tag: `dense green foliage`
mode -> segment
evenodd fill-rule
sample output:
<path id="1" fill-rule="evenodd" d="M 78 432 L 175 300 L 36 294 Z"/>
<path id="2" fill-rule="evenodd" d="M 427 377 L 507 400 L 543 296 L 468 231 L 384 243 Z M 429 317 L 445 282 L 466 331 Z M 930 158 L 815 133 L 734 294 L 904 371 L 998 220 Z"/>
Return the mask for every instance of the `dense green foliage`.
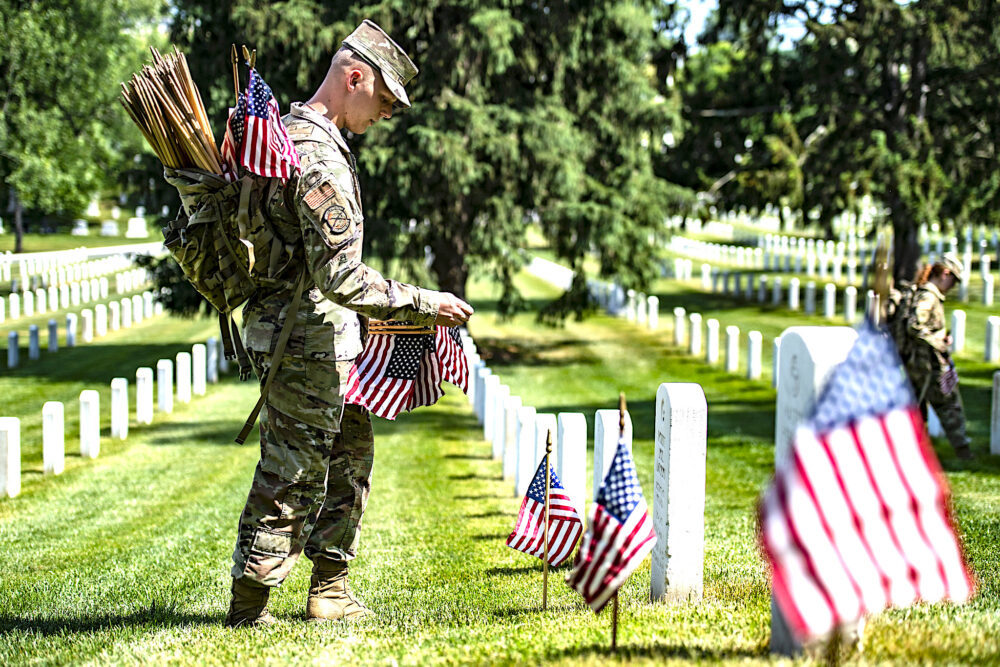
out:
<path id="1" fill-rule="evenodd" d="M 697 178 L 688 184 L 701 190 L 715 185 L 723 208 L 758 207 L 763 203 L 786 204 L 828 230 L 833 216 L 857 209 L 859 200 L 870 193 L 894 229 L 896 276 L 912 276 L 918 258 L 917 231 L 920 224 L 998 224 L 1000 205 L 1000 176 L 996 170 L 1000 121 L 1000 7 L 994 2 L 941 0 L 841 2 L 825 3 L 721 0 L 716 22 L 702 38 L 708 47 L 691 58 L 683 76 L 688 114 L 688 134 L 676 154 Z"/>
<path id="2" fill-rule="evenodd" d="M 540 9 L 536 3 L 465 0 L 454 2 L 385 2 L 375 5 L 305 0 L 265 3 L 238 0 L 230 5 L 184 0 L 175 4 L 174 38 L 190 54 L 217 117 L 233 94 L 226 59 L 230 39 L 257 47 L 259 68 L 282 102 L 306 98 L 321 81 L 333 50 L 364 16 L 377 21 L 407 49 L 421 71 L 410 87 L 413 110 L 353 141 L 358 151 L 370 241 L 377 254 L 428 261 L 439 287 L 463 295 L 471 272 L 492 274 L 504 287 L 502 310 L 516 310 L 519 301 L 511 279 L 522 260 L 528 221 L 538 221 L 560 258 L 579 270 L 586 252 L 598 253 L 604 273 L 636 287 L 648 284 L 653 272 L 649 234 L 659 229 L 665 213 L 683 194 L 654 175 L 651 164 L 665 130 L 676 122 L 677 100 L 667 95 L 658 68 L 666 59 L 668 43 L 657 27 L 669 24 L 673 14 L 655 2 L 553 2 Z M 557 315 L 582 308 L 581 282 L 574 296 L 555 305 Z"/>
<path id="3" fill-rule="evenodd" d="M 0 0 L 0 175 L 0 189 L 10 200 L 20 241 L 22 209 L 36 209 L 46 213 L 80 213 L 94 194 L 118 180 L 139 148 L 141 138 L 117 103 L 118 85 L 140 66 L 149 26 L 156 20 L 161 0 Z"/>

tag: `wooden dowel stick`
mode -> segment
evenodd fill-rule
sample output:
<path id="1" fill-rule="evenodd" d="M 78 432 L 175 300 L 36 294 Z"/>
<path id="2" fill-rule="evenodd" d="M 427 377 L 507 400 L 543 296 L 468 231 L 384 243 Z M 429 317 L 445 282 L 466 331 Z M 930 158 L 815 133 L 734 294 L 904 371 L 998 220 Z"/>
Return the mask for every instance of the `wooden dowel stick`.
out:
<path id="1" fill-rule="evenodd" d="M 550 429 L 547 434 L 546 445 L 546 451 L 544 459 L 545 490 L 544 503 L 543 526 L 543 592 L 542 611 L 547 610 L 547 597 L 549 566 L 549 526 L 550 504 L 550 486 L 551 482 L 550 465 L 550 457 L 552 449 L 552 434 Z"/>

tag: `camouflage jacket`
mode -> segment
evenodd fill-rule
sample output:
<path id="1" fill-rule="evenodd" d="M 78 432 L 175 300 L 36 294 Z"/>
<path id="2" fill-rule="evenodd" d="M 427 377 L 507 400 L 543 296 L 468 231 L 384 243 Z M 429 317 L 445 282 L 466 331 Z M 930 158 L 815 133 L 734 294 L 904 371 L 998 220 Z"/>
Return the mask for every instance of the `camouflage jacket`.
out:
<path id="1" fill-rule="evenodd" d="M 288 244 L 296 248 L 289 268 L 282 277 L 294 285 L 300 265 L 309 270 L 297 320 L 286 348 L 286 355 L 319 361 L 350 361 L 362 352 L 367 318 L 411 320 L 420 325 L 432 325 L 436 318 L 440 300 L 440 293 L 387 279 L 362 262 L 363 213 L 354 157 L 335 124 L 303 104 L 294 103 L 283 121 L 299 155 L 301 168 L 297 178 L 290 179 L 283 187 L 273 189 L 265 212 L 276 232 Z M 273 351 L 295 288 L 289 287 L 258 290 L 244 309 L 244 336 L 247 349 L 266 352 Z"/>
<path id="2" fill-rule="evenodd" d="M 950 350 L 946 340 L 948 334 L 943 303 L 946 298 L 933 283 L 924 283 L 916 292 L 908 323 L 910 336 L 913 343 L 913 358 L 910 366 L 934 373 L 948 370 Z"/>

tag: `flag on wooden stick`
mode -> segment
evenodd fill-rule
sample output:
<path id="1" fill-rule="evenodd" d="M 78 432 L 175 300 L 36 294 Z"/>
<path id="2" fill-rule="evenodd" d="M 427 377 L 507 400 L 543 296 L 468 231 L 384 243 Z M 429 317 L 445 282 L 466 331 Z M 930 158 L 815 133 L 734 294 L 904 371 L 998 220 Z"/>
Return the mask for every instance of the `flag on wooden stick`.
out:
<path id="1" fill-rule="evenodd" d="M 230 115 L 221 151 L 232 175 L 238 174 L 238 167 L 242 167 L 256 175 L 286 179 L 290 176 L 294 168 L 299 166 L 299 158 L 281 120 L 280 110 L 271 90 L 254 68 L 250 68 L 250 79 L 246 92 L 240 96 L 236 106 Z"/>
<path id="2" fill-rule="evenodd" d="M 627 443 L 621 436 L 611 466 L 600 488 L 589 526 L 576 557 L 574 568 L 567 578 L 567 582 L 582 595 L 595 612 L 599 612 L 655 545 L 656 537 Z"/>
<path id="3" fill-rule="evenodd" d="M 777 474 L 760 501 L 760 538 L 771 571 L 774 596 L 793 633 L 802 641 L 825 636 L 836 627 L 857 621 L 863 614 L 877 612 L 889 606 L 902 607 L 918 601 L 968 601 L 974 589 L 948 510 L 949 488 L 929 443 L 919 410 L 890 337 L 867 320 L 846 360 L 835 368 L 809 419 L 796 430 L 789 456 L 778 464 Z"/>
<path id="4" fill-rule="evenodd" d="M 468 363 L 456 328 L 440 327 L 426 333 L 380 333 L 369 336 L 365 348 L 350 370 L 345 403 L 363 406 L 382 418 L 395 419 L 399 413 L 435 403 L 444 393 L 441 387 L 441 381 L 447 381 L 468 392 Z M 391 332 L 395 327 L 402 331 L 415 329 L 407 322 L 379 322 L 380 329 Z"/>
<path id="5" fill-rule="evenodd" d="M 548 563 L 555 567 L 564 562 L 572 553 L 583 530 L 581 519 L 553 469 L 549 465 L 549 476 Z M 507 546 L 542 559 L 546 551 L 544 523 L 545 501 L 545 469 L 548 458 L 544 457 L 535 474 L 524 497 L 514 529 L 506 541 Z"/>

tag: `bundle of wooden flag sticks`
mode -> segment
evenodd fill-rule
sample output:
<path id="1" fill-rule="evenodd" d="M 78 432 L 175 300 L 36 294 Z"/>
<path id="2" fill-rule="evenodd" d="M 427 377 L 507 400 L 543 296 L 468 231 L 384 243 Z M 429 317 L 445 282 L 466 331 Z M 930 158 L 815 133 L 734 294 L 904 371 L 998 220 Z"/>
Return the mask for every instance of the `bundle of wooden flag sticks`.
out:
<path id="1" fill-rule="evenodd" d="M 184 55 L 175 48 L 174 53 L 163 56 L 152 46 L 153 64 L 146 66 L 128 82 L 122 84 L 121 102 L 165 167 L 178 168 L 196 167 L 216 174 L 223 174 L 223 162 L 215 141 L 199 91 L 191 76 Z"/>

